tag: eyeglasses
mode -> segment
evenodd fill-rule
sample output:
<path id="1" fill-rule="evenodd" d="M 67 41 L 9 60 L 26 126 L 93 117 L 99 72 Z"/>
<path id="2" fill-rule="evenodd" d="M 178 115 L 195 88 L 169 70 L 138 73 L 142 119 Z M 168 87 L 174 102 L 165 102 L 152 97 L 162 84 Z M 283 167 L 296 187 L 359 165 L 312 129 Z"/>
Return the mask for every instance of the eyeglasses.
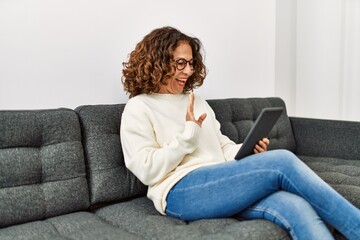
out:
<path id="1" fill-rule="evenodd" d="M 189 61 L 185 60 L 187 59 L 182 58 L 175 60 L 172 60 L 176 62 L 176 66 L 179 71 L 184 70 L 187 65 L 187 63 L 189 63 L 190 69 L 193 70 L 195 69 L 197 64 L 197 60 L 195 59 L 193 59 Z"/>

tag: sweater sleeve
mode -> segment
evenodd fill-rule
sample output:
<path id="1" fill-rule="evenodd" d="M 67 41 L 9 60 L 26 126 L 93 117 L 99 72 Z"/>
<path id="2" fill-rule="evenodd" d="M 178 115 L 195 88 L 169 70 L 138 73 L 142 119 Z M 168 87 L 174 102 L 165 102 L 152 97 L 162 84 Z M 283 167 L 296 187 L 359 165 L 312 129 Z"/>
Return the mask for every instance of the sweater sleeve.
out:
<path id="1" fill-rule="evenodd" d="M 120 133 L 122 146 L 126 165 L 128 169 L 136 175 L 143 184 L 150 186 L 160 182 L 170 172 L 178 166 L 184 158 L 186 154 L 192 153 L 198 147 L 198 132 L 200 127 L 195 123 L 191 121 L 185 122 L 184 130 L 173 138 L 171 141 L 164 146 L 160 147 L 156 140 L 152 123 L 151 110 L 139 102 L 133 102 L 129 101 L 125 108 L 122 116 Z"/>
<path id="2" fill-rule="evenodd" d="M 240 148 L 242 144 L 237 144 L 230 139 L 225 135 L 223 135 L 220 129 L 221 125 L 220 124 L 216 118 L 215 114 L 211 107 L 206 102 L 207 107 L 212 119 L 214 129 L 216 132 L 217 137 L 219 142 L 225 158 L 227 161 L 232 160 L 234 160 L 234 158 L 236 154 Z"/>

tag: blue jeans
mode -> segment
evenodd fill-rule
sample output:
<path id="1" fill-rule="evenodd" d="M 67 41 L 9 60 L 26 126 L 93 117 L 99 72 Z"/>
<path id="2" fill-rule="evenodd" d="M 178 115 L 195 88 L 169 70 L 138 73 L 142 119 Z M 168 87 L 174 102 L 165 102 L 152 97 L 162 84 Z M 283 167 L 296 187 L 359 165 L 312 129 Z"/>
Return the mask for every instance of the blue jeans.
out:
<path id="1" fill-rule="evenodd" d="M 198 169 L 191 172 L 182 179 L 172 188 L 167 197 L 167 203 L 166 214 L 187 221 L 209 218 L 229 217 L 236 215 L 243 219 L 266 219 L 271 221 L 288 231 L 293 239 L 334 239 L 324 222 L 329 223 L 349 239 L 360 239 L 360 210 L 354 206 L 327 184 L 291 152 L 284 150 L 274 150 L 263 153 L 255 154 L 238 161 L 230 161 Z"/>

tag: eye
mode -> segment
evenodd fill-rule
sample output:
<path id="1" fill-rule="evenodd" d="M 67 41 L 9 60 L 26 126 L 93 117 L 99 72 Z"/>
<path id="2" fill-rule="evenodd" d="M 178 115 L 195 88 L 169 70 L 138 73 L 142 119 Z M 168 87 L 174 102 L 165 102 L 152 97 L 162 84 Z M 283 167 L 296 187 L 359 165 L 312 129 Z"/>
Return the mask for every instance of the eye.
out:
<path id="1" fill-rule="evenodd" d="M 176 60 L 176 62 L 179 68 L 185 68 L 185 67 L 187 63 L 187 61 L 186 60 L 181 58 L 181 59 Z"/>
<path id="2" fill-rule="evenodd" d="M 195 59 L 194 59 L 189 62 L 189 63 L 192 69 L 196 68 L 197 64 L 197 60 Z"/>
<path id="3" fill-rule="evenodd" d="M 187 64 L 188 63 L 189 63 L 190 69 L 193 70 L 195 69 L 197 63 L 196 59 L 192 59 L 189 61 L 185 60 L 187 59 L 181 58 L 180 59 L 174 60 L 172 61 L 175 61 L 177 66 L 177 69 L 180 71 L 186 68 Z"/>

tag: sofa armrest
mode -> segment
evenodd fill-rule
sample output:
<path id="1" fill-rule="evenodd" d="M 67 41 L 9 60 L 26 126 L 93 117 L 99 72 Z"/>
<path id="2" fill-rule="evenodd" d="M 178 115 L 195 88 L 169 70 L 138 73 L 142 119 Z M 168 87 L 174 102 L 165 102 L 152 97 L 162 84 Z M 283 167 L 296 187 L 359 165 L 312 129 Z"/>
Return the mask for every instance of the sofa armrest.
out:
<path id="1" fill-rule="evenodd" d="M 342 158 L 343 159 L 360 160 L 360 150 L 359 146 L 360 142 L 360 122 L 345 121 L 339 120 L 332 120 L 314 119 L 306 118 L 290 117 L 290 119 L 297 146 L 296 155 L 302 155 L 320 157 Z"/>

